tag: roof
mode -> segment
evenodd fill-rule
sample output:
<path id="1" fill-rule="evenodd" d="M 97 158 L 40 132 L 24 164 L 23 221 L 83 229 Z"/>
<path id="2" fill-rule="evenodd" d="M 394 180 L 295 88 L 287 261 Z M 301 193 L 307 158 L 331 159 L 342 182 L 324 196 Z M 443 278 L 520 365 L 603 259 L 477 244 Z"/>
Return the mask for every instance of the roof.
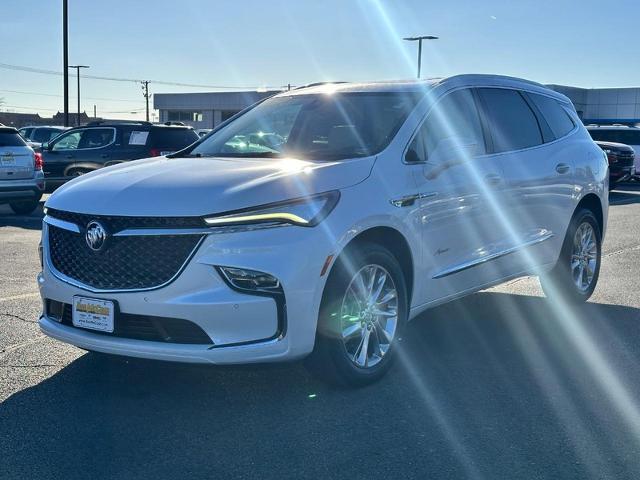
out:
<path id="1" fill-rule="evenodd" d="M 565 103 L 572 103 L 566 96 L 539 83 L 519 78 L 499 75 L 485 74 L 463 74 L 444 78 L 440 78 L 420 80 L 404 80 L 356 83 L 329 83 L 315 84 L 308 87 L 303 87 L 287 92 L 281 93 L 277 96 L 283 96 L 337 92 L 423 92 L 441 85 L 462 86 L 488 86 L 521 88 L 551 96 Z"/>
<path id="2" fill-rule="evenodd" d="M 0 133 L 18 133 L 18 130 L 12 127 L 2 126 L 0 126 Z"/>

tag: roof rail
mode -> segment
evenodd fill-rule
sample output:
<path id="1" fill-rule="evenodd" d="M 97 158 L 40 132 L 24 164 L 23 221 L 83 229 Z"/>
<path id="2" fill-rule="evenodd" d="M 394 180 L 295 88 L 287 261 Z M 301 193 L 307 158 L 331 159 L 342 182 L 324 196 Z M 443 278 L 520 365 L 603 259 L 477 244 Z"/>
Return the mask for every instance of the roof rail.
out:
<path id="1" fill-rule="evenodd" d="M 293 90 L 297 90 L 301 89 L 308 88 L 325 85 L 330 84 L 343 84 L 348 83 L 350 82 L 342 81 L 326 81 L 322 82 L 316 82 L 300 86 L 293 89 Z"/>
<path id="2" fill-rule="evenodd" d="M 167 121 L 163 123 L 163 124 L 167 126 L 186 126 L 185 123 L 184 123 L 180 121 Z"/>
<path id="3" fill-rule="evenodd" d="M 87 122 L 86 126 L 97 126 L 107 124 L 122 124 L 145 125 L 152 125 L 152 123 L 146 121 L 126 120 L 99 120 L 95 121 Z"/>

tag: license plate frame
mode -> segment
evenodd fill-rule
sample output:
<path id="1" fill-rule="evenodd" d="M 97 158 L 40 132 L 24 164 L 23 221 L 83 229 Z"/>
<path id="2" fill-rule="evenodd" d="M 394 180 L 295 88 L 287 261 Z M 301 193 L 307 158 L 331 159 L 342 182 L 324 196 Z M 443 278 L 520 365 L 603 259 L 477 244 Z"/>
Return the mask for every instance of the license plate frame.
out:
<path id="1" fill-rule="evenodd" d="M 0 157 L 0 166 L 5 167 L 15 167 L 16 165 L 16 160 L 14 156 L 12 155 L 3 155 L 1 156 Z"/>
<path id="2" fill-rule="evenodd" d="M 75 327 L 107 333 L 113 333 L 115 328 L 115 321 L 117 305 L 115 301 L 82 296 L 74 296 L 72 306 L 72 323 Z"/>

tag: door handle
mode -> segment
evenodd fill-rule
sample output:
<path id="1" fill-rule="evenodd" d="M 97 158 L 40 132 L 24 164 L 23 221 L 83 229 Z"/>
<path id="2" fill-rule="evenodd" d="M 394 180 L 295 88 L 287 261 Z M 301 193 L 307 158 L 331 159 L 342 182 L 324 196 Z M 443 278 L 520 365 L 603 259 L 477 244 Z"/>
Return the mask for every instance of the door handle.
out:
<path id="1" fill-rule="evenodd" d="M 491 186 L 497 186 L 502 182 L 502 178 L 500 175 L 496 174 L 488 174 L 484 177 L 486 183 Z"/>
<path id="2" fill-rule="evenodd" d="M 73 159 L 75 157 L 72 155 L 66 155 L 65 158 L 69 159 Z"/>
<path id="3" fill-rule="evenodd" d="M 419 193 L 410 195 L 395 199 L 390 200 L 391 204 L 396 207 L 402 207 L 413 206 L 416 200 L 424 199 L 427 198 L 432 197 L 437 195 L 437 192 L 429 192 L 427 193 Z"/>
<path id="4" fill-rule="evenodd" d="M 555 169 L 558 174 L 565 174 L 569 172 L 570 170 L 570 165 L 563 163 L 559 163 L 561 164 L 556 165 Z"/>
<path id="5" fill-rule="evenodd" d="M 109 155 L 108 154 L 102 154 L 99 156 L 103 159 L 105 159 L 109 158 Z"/>

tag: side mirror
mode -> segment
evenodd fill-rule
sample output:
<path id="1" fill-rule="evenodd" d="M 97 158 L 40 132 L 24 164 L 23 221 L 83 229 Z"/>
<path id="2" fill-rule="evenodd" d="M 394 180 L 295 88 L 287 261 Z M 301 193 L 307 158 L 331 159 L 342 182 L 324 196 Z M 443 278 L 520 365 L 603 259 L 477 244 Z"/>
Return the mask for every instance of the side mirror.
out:
<path id="1" fill-rule="evenodd" d="M 453 136 L 444 139 L 439 142 L 434 150 L 429 156 L 428 161 L 430 168 L 425 169 L 425 176 L 429 179 L 434 179 L 443 171 L 456 165 L 461 164 L 471 159 L 476 155 L 478 144 L 475 139 Z"/>
<path id="2" fill-rule="evenodd" d="M 444 163 L 454 161 L 458 163 L 469 159 L 475 156 L 478 145 L 476 139 L 453 136 L 441 140 L 437 145 L 435 149 L 429 157 L 429 161 L 435 163 Z"/>
<path id="3" fill-rule="evenodd" d="M 41 145 L 41 151 L 50 150 L 50 146 L 49 142 L 43 142 Z"/>

